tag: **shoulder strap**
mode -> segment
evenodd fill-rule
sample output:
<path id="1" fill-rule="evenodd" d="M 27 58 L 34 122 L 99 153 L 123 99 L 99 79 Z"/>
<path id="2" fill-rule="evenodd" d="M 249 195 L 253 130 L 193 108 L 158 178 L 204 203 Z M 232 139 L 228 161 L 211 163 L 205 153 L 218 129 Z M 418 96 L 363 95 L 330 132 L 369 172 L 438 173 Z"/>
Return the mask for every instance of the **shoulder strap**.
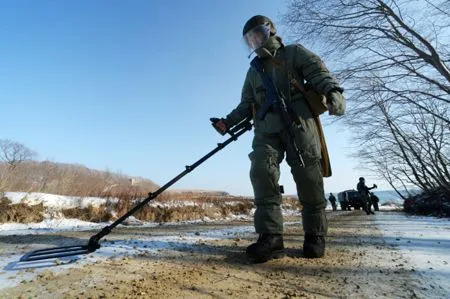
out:
<path id="1" fill-rule="evenodd" d="M 259 73 L 263 81 L 263 86 L 270 92 L 276 94 L 278 93 L 276 88 L 272 80 L 264 70 L 263 64 L 260 57 L 256 56 L 250 63 L 253 68 Z"/>

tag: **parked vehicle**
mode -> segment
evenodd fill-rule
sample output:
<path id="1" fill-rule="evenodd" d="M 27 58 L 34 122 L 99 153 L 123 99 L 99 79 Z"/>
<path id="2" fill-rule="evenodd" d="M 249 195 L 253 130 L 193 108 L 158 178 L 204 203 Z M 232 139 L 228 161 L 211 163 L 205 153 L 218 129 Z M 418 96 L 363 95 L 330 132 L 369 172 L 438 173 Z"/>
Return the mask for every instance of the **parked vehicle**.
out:
<path id="1" fill-rule="evenodd" d="M 349 190 L 346 190 L 338 193 L 338 199 L 342 210 L 351 210 L 351 206 L 352 207 L 357 210 L 361 209 L 361 201 L 359 192 L 353 189 Z"/>

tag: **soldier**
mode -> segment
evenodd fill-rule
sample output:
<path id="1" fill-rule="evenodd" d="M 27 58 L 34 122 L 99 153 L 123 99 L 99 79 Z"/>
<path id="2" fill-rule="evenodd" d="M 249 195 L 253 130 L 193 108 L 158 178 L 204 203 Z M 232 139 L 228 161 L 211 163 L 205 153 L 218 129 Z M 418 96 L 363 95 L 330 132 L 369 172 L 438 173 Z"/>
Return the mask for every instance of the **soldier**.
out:
<path id="1" fill-rule="evenodd" d="M 379 204 L 379 198 L 372 192 L 370 192 L 370 200 L 373 206 L 375 211 L 379 211 L 379 207 L 378 202 Z"/>
<path id="2" fill-rule="evenodd" d="M 303 206 L 302 219 L 305 236 L 303 246 L 303 255 L 308 258 L 319 258 L 325 255 L 325 238 L 327 231 L 327 223 L 325 212 L 324 190 L 321 163 L 324 148 L 321 144 L 320 128 L 302 92 L 292 86 L 296 83 L 307 81 L 318 93 L 326 95 L 329 115 L 343 115 L 345 110 L 345 102 L 340 85 L 324 65 L 320 58 L 300 45 L 284 45 L 281 38 L 276 35 L 276 29 L 272 21 L 265 16 L 257 15 L 247 21 L 243 29 L 243 37 L 251 53 L 255 53 L 264 66 L 264 72 L 270 76 L 278 92 L 278 97 L 282 93 L 287 96 L 295 124 L 284 125 L 279 112 L 276 107 L 271 106 L 263 118 L 255 117 L 271 94 L 262 76 L 254 67 L 250 67 L 243 85 L 241 101 L 224 119 L 210 118 L 214 126 L 221 134 L 225 134 L 227 130 L 249 116 L 254 115 L 254 138 L 252 144 L 253 151 L 248 155 L 251 161 L 250 177 L 254 192 L 256 210 L 254 214 L 254 227 L 259 236 L 256 242 L 247 247 L 246 252 L 252 262 L 264 262 L 282 255 L 284 250 L 283 235 L 283 220 L 281 208 L 281 196 L 279 187 L 280 165 L 285 156 L 296 184 L 298 196 Z M 292 142 L 296 144 L 300 150 L 303 160 L 298 159 L 298 152 L 294 152 Z M 294 138 L 290 138 L 292 130 L 294 130 Z"/>
<path id="3" fill-rule="evenodd" d="M 371 214 L 375 214 L 375 213 L 371 211 L 371 204 L 370 199 L 369 190 L 376 188 L 377 188 L 377 185 L 375 184 L 371 187 L 370 188 L 365 185 L 365 179 L 361 176 L 357 185 L 357 190 L 359 191 L 360 195 L 361 202 L 363 210 L 365 211 L 367 215 Z"/>
<path id="4" fill-rule="evenodd" d="M 336 199 L 336 198 L 331 192 L 330 195 L 328 199 L 330 202 L 332 206 L 333 211 L 336 211 L 337 210 Z"/>
<path id="5" fill-rule="evenodd" d="M 349 210 L 349 211 L 351 210 L 349 198 L 348 192 L 344 192 L 343 201 L 341 205 L 343 211 L 344 210 Z"/>

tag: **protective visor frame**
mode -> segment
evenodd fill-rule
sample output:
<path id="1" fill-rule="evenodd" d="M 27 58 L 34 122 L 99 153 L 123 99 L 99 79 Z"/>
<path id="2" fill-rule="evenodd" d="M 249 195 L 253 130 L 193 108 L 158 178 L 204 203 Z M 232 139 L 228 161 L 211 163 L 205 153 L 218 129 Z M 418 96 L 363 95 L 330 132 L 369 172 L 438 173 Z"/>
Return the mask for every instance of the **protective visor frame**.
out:
<path id="1" fill-rule="evenodd" d="M 254 51 L 260 48 L 269 39 L 270 35 L 270 24 L 262 24 L 254 27 L 246 33 L 243 37 L 245 43 L 249 50 L 250 51 Z"/>

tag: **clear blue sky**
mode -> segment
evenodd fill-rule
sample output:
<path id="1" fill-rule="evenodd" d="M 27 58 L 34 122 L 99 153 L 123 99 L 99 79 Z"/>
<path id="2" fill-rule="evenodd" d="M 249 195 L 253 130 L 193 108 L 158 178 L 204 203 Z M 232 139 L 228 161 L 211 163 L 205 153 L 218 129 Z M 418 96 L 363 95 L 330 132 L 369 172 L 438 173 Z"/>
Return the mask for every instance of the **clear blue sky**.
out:
<path id="1" fill-rule="evenodd" d="M 0 107 L 2 122 L 0 137 L 20 142 L 38 152 L 40 160 L 81 164 L 90 168 L 120 172 L 127 175 L 144 177 L 163 185 L 226 138 L 219 136 L 210 125 L 208 118 L 225 116 L 239 103 L 241 89 L 249 62 L 241 37 L 242 27 L 246 20 L 256 14 L 265 14 L 277 22 L 287 6 L 285 1 L 266 0 L 188 1 L 43 1 L 0 1 Z M 233 194 L 252 195 L 252 190 L 248 176 L 249 162 L 247 155 L 250 151 L 253 132 L 249 132 L 239 140 L 217 154 L 172 187 L 175 188 L 224 190 Z M 349 157 L 349 135 L 346 128 L 333 125 L 325 129 L 335 176 L 325 180 L 327 193 L 355 187 L 358 177 L 365 174 L 354 169 L 357 162 Z M 288 194 L 295 194 L 295 187 L 288 169 L 284 164 L 281 181 Z M 287 30 L 280 25 L 280 35 Z M 319 54 L 321 49 L 311 49 Z"/>

